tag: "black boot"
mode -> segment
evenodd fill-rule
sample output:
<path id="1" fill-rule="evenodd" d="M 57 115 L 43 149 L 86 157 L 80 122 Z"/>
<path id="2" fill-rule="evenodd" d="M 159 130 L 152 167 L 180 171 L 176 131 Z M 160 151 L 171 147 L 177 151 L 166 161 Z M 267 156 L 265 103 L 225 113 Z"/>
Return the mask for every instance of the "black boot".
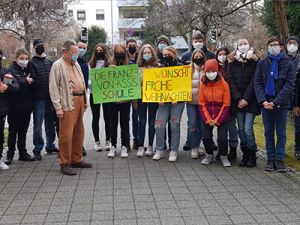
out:
<path id="1" fill-rule="evenodd" d="M 256 167 L 257 163 L 256 165 L 256 151 L 249 151 L 248 160 L 246 164 L 246 167 Z"/>
<path id="2" fill-rule="evenodd" d="M 227 158 L 228 158 L 229 161 L 234 161 L 236 159 L 237 155 L 237 148 L 235 147 L 230 147 L 230 150 Z"/>
<path id="3" fill-rule="evenodd" d="M 245 146 L 241 146 L 241 150 L 243 153 L 242 159 L 239 164 L 239 166 L 244 167 L 246 166 L 249 158 L 249 152 L 247 147 Z"/>

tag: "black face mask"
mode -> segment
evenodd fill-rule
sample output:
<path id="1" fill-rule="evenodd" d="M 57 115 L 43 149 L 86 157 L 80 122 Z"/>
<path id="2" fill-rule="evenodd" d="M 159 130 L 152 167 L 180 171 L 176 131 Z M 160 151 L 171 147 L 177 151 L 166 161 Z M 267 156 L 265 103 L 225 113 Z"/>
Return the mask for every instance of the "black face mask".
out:
<path id="1" fill-rule="evenodd" d="M 96 59 L 99 60 L 104 59 L 104 53 L 102 52 L 96 52 Z"/>
<path id="2" fill-rule="evenodd" d="M 175 59 L 171 56 L 166 56 L 165 58 L 164 56 L 164 61 L 166 64 L 171 65 L 174 60 Z"/>
<path id="3" fill-rule="evenodd" d="M 35 50 L 35 51 L 38 55 L 42 55 L 43 54 L 45 50 L 44 46 L 37 46 Z"/>
<path id="4" fill-rule="evenodd" d="M 195 64 L 199 66 L 204 64 L 204 59 L 202 58 L 196 58 L 192 60 Z"/>
<path id="5" fill-rule="evenodd" d="M 115 57 L 117 61 L 122 62 L 125 58 L 125 53 L 115 53 Z"/>
<path id="6" fill-rule="evenodd" d="M 134 54 L 136 51 L 136 47 L 134 47 L 130 46 L 128 49 L 128 50 L 130 54 Z"/>

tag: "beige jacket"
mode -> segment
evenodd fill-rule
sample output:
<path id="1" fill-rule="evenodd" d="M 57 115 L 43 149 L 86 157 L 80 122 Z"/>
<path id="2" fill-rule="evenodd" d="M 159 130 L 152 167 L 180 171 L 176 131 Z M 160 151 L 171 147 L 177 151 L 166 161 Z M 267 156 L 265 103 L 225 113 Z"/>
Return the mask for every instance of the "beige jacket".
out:
<path id="1" fill-rule="evenodd" d="M 55 110 L 61 109 L 64 111 L 73 111 L 74 109 L 73 97 L 72 92 L 71 82 L 70 81 L 68 68 L 65 64 L 65 63 L 62 57 L 56 61 L 54 63 L 51 69 L 49 79 L 49 90 L 51 99 Z M 80 67 L 78 63 L 76 62 L 75 66 L 80 72 L 82 77 L 82 81 L 84 85 L 84 80 L 82 72 Z M 85 103 L 86 101 L 86 94 L 84 95 L 85 99 Z"/>

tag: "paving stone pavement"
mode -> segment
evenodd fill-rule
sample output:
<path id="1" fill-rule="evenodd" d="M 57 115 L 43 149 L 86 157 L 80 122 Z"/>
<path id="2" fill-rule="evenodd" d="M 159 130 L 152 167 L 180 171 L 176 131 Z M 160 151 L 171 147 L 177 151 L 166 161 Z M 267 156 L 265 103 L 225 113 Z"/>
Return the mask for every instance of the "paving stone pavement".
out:
<path id="1" fill-rule="evenodd" d="M 200 160 L 192 160 L 189 152 L 179 151 L 179 160 L 175 163 L 169 163 L 165 158 L 157 162 L 149 158 L 140 159 L 135 156 L 136 151 L 130 151 L 128 159 L 121 159 L 119 155 L 114 159 L 107 159 L 107 152 L 93 152 L 93 140 L 90 123 L 92 115 L 88 111 L 85 119 L 86 133 L 85 146 L 88 151 L 87 161 L 92 162 L 94 167 L 90 169 L 78 170 L 78 175 L 71 177 L 60 175 L 57 155 L 43 155 L 42 162 L 25 163 L 15 160 L 8 171 L 0 171 L 0 224 L 71 225 L 163 225 L 247 224 L 281 224 L 300 225 L 300 176 L 292 172 L 281 174 L 276 172 L 268 173 L 263 170 L 265 162 L 259 159 L 257 168 L 240 168 L 235 164 L 229 168 L 223 168 L 219 162 L 206 166 L 200 165 Z M 185 140 L 186 134 L 186 115 L 182 119 L 181 147 Z M 32 125 L 28 134 L 28 147 L 32 150 Z M 104 137 L 103 128 L 100 135 Z"/>

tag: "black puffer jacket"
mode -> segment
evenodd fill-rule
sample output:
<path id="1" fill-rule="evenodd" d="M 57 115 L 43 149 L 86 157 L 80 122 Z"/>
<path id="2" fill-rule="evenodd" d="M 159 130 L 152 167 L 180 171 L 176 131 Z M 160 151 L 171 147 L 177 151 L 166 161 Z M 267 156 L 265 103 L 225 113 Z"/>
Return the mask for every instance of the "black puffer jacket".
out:
<path id="1" fill-rule="evenodd" d="M 11 98 L 11 111 L 12 113 L 17 112 L 31 112 L 33 109 L 33 91 L 32 87 L 28 83 L 26 78 L 28 75 L 27 68 L 23 69 L 15 62 L 12 63 L 12 64 L 9 68 L 10 73 L 15 77 L 17 81 L 20 86 L 20 90 L 12 95 Z"/>
<path id="2" fill-rule="evenodd" d="M 9 114 L 10 110 L 11 102 L 11 94 L 18 91 L 19 89 L 19 85 L 16 80 L 17 79 L 13 79 L 12 84 L 7 84 L 8 88 L 6 92 L 4 93 L 0 93 L 0 115 L 5 115 Z M 7 70 L 0 65 L 0 81 L 3 82 L 4 75 L 8 73 L 8 70 Z"/>
<path id="3" fill-rule="evenodd" d="M 30 73 L 30 77 L 33 78 L 33 95 L 35 100 L 41 100 L 50 99 L 49 90 L 49 76 L 50 72 L 53 62 L 48 59 L 49 58 L 43 57 L 33 56 L 28 65 L 28 72 Z"/>
<path id="4" fill-rule="evenodd" d="M 228 80 L 228 83 L 230 87 L 231 97 L 231 110 L 234 114 L 234 112 L 245 112 L 254 113 L 257 115 L 259 115 L 261 111 L 258 103 L 256 97 L 254 89 L 253 81 L 254 79 L 257 61 L 253 60 L 254 59 L 250 59 L 244 63 L 234 60 L 228 63 L 226 76 Z M 248 103 L 248 105 L 242 109 L 238 108 L 238 103 L 240 99 L 245 99 Z"/>

